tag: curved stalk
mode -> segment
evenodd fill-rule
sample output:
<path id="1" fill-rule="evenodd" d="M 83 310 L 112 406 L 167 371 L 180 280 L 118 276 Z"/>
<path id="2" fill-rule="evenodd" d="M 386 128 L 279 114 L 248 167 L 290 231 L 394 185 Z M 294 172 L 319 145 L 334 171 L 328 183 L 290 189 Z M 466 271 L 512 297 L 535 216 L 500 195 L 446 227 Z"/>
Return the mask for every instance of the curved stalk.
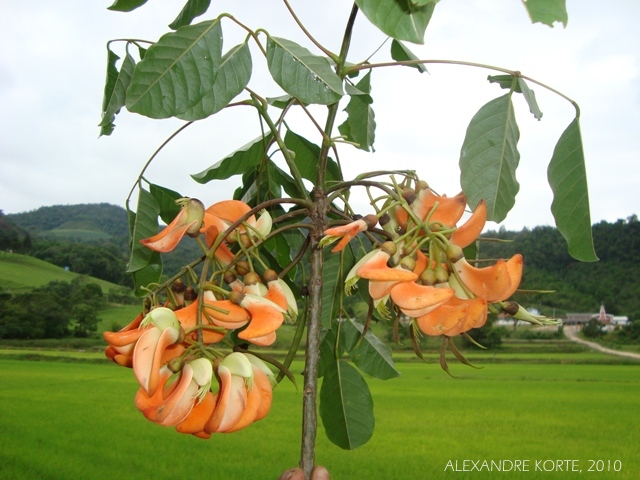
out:
<path id="1" fill-rule="evenodd" d="M 561 92 L 549 86 L 542 82 L 528 76 L 522 74 L 521 72 L 504 68 L 475 62 L 451 60 L 434 59 L 430 60 L 422 59 L 420 60 L 408 60 L 389 62 L 385 62 L 373 64 L 363 64 L 352 66 L 345 70 L 345 74 L 355 73 L 361 70 L 369 70 L 375 68 L 395 66 L 413 66 L 421 64 L 437 64 L 452 65 L 467 66 L 491 70 L 505 73 L 522 78 L 550 91 L 563 98 L 573 105 L 576 110 L 577 117 L 580 113 L 578 105 L 575 101 Z"/>

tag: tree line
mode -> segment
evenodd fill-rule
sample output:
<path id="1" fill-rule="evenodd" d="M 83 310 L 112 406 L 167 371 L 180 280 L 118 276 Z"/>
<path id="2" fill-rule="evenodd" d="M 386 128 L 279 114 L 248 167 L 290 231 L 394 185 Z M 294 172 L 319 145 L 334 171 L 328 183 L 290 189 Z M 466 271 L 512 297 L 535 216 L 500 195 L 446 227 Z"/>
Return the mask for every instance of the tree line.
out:
<path id="1" fill-rule="evenodd" d="M 87 282 L 83 277 L 78 277 L 71 282 L 55 281 L 26 293 L 12 295 L 6 292 L 0 291 L 0 339 L 25 339 L 62 338 L 72 336 L 83 338 L 96 334 L 99 321 L 98 310 L 106 304 L 103 293 L 99 285 Z"/>

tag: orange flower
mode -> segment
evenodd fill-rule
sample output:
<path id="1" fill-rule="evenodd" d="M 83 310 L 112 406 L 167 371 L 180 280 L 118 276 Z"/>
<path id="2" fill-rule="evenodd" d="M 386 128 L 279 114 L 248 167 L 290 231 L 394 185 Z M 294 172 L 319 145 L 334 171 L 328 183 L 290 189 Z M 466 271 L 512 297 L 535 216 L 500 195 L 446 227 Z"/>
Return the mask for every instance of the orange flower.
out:
<path id="1" fill-rule="evenodd" d="M 186 420 L 194 407 L 204 399 L 210 388 L 213 374 L 212 365 L 208 359 L 200 358 L 184 364 L 177 380 L 167 386 L 166 383 L 172 374 L 166 368 L 159 372 L 160 382 L 159 388 L 152 393 L 142 387 L 136 395 L 136 406 L 149 420 L 164 426 L 175 426 Z"/>
<path id="2" fill-rule="evenodd" d="M 466 247 L 475 241 L 482 232 L 487 218 L 487 209 L 485 200 L 480 200 L 472 214 L 463 225 L 459 226 L 451 235 L 450 242 L 462 248 Z"/>
<path id="3" fill-rule="evenodd" d="M 329 228 L 324 231 L 324 236 L 319 245 L 321 247 L 331 244 L 340 239 L 342 240 L 332 249 L 333 254 L 342 250 L 347 246 L 347 245 L 358 233 L 366 231 L 374 227 L 378 222 L 378 218 L 374 215 L 371 214 L 356 220 L 348 224 L 336 227 Z"/>
<path id="4" fill-rule="evenodd" d="M 285 310 L 269 299 L 257 295 L 249 294 L 242 294 L 233 292 L 228 299 L 233 303 L 242 307 L 248 311 L 251 318 L 248 327 L 239 333 L 238 337 L 244 340 L 252 341 L 254 338 L 259 339 L 264 336 L 273 334 L 280 326 L 283 323 Z M 269 338 L 275 340 L 275 336 Z"/>
<path id="5" fill-rule="evenodd" d="M 432 336 L 438 336 L 442 335 L 453 336 L 467 331 L 472 328 L 477 328 L 481 326 L 485 323 L 487 316 L 487 302 L 484 298 L 464 299 L 460 299 L 454 296 L 450 298 L 447 302 L 430 312 L 416 319 L 416 322 L 423 333 Z"/>
<path id="6" fill-rule="evenodd" d="M 390 294 L 393 301 L 402 311 L 406 315 L 414 318 L 419 317 L 437 308 L 452 298 L 454 294 L 454 290 L 450 288 L 439 288 L 427 285 L 420 285 L 414 282 L 404 282 L 396 285 L 391 289 Z"/>
<path id="7" fill-rule="evenodd" d="M 136 343 L 133 352 L 133 368 L 136 378 L 141 386 L 149 395 L 153 396 L 160 382 L 160 369 L 167 360 L 165 354 L 166 349 L 181 340 L 181 333 L 180 324 L 174 312 L 166 307 L 160 307 L 151 311 L 140 324 L 144 326 L 149 324 L 153 326 L 145 330 Z"/>
<path id="8" fill-rule="evenodd" d="M 180 211 L 169 225 L 156 235 L 140 241 L 140 243 L 152 250 L 160 252 L 168 252 L 173 250 L 178 244 L 184 235 L 197 236 L 200 230 L 204 216 L 204 205 L 198 199 L 181 198 L 175 202 L 182 207 Z"/>
<path id="9" fill-rule="evenodd" d="M 503 259 L 498 260 L 494 265 L 480 268 L 473 266 L 463 257 L 453 261 L 453 265 L 460 279 L 467 288 L 476 296 L 485 298 L 490 303 L 501 301 L 506 299 L 512 295 L 516 290 L 520 282 L 522 274 L 523 264 L 522 255 L 516 254 L 509 260 L 505 262 Z"/>
<path id="10" fill-rule="evenodd" d="M 407 190 L 403 196 L 408 201 L 411 208 L 417 217 L 424 222 L 428 219 L 429 223 L 440 223 L 447 227 L 451 227 L 455 226 L 462 216 L 466 205 L 466 197 L 462 192 L 454 197 L 441 196 L 434 194 L 432 190 L 422 181 L 418 188 L 417 193 L 412 190 Z M 405 225 L 408 219 L 408 213 L 401 207 L 396 208 L 396 219 L 399 225 Z"/>

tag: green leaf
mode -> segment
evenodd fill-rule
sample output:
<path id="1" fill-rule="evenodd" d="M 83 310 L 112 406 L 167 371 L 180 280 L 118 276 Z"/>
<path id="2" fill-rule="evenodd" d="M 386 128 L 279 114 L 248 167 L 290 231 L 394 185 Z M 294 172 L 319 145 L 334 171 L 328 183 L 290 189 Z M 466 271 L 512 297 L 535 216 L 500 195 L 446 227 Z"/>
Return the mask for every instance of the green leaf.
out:
<path id="1" fill-rule="evenodd" d="M 341 134 L 348 140 L 357 144 L 358 148 L 368 152 L 370 148 L 374 151 L 373 146 L 375 139 L 375 115 L 371 105 L 374 101 L 370 95 L 370 72 L 368 72 L 355 87 L 360 91 L 356 94 L 350 93 L 350 100 L 345 109 L 347 113 L 347 120 L 342 124 L 338 128 Z"/>
<path id="2" fill-rule="evenodd" d="M 394 39 L 391 45 L 391 56 L 393 60 L 400 61 L 410 61 L 419 60 L 419 58 L 408 49 L 403 43 L 399 41 Z M 421 73 L 428 72 L 424 64 L 419 63 L 412 65 L 407 65 L 417 69 Z"/>
<path id="3" fill-rule="evenodd" d="M 356 3 L 368 19 L 383 32 L 395 39 L 409 41 L 413 43 L 420 44 L 424 44 L 424 34 L 433 13 L 435 6 L 435 2 L 429 2 L 420 6 L 409 0 L 356 0 Z"/>
<path id="4" fill-rule="evenodd" d="M 114 64 L 119 57 L 109 50 L 109 63 L 102 109 L 102 120 L 99 125 L 101 128 L 100 135 L 110 135 L 115 127 L 114 122 L 115 117 L 120 111 L 125 104 L 126 96 L 126 92 L 131 80 L 135 66 L 135 62 L 132 56 L 127 52 L 123 61 L 120 71 L 118 72 Z"/>
<path id="5" fill-rule="evenodd" d="M 146 266 L 136 271 L 131 273 L 134 285 L 134 294 L 141 297 L 146 295 L 149 293 L 148 289 L 144 288 L 151 284 L 157 284 L 160 280 L 162 272 L 162 266 L 161 257 L 158 252 L 152 252 L 149 262 Z"/>
<path id="6" fill-rule="evenodd" d="M 222 57 L 220 66 L 216 72 L 216 77 L 214 82 L 212 91 L 204 95 L 198 103 L 183 113 L 176 115 L 178 118 L 189 121 L 197 120 L 205 118 L 216 113 L 228 105 L 238 94 L 242 92 L 247 85 L 250 79 L 252 71 L 252 61 L 249 47 L 247 43 L 243 43 L 233 48 Z"/>
<path id="7" fill-rule="evenodd" d="M 345 361 L 339 360 L 327 364 L 321 387 L 319 413 L 328 438 L 331 442 L 343 449 L 351 450 L 365 444 L 373 434 L 375 423 L 373 411 L 373 401 L 366 382 L 357 370 Z"/>
<path id="8" fill-rule="evenodd" d="M 293 97 L 287 94 L 276 97 L 267 97 L 266 100 L 268 104 L 273 106 L 276 108 L 283 109 L 287 107 L 290 103 Z"/>
<path id="9" fill-rule="evenodd" d="M 434 4 L 439 2 L 439 0 L 410 0 L 410 4 L 417 6 L 423 6 L 430 3 L 434 3 Z"/>
<path id="10" fill-rule="evenodd" d="M 351 360 L 365 373 L 376 378 L 383 380 L 394 378 L 400 375 L 400 372 L 396 370 L 393 362 L 391 350 L 388 345 L 383 342 L 370 331 L 363 336 L 364 326 L 356 322 L 351 318 L 340 323 L 341 327 L 341 338 L 344 342 L 345 348 L 349 353 Z"/>
<path id="11" fill-rule="evenodd" d="M 323 280 L 322 297 L 322 327 L 330 329 L 333 321 L 339 313 L 341 302 L 344 297 L 344 279 L 354 264 L 354 260 L 352 252 L 350 248 L 346 248 L 340 253 L 332 253 L 326 248 L 324 252 Z"/>
<path id="12" fill-rule="evenodd" d="M 519 77 L 518 79 L 518 83 L 522 93 L 529 107 L 530 111 L 536 119 L 540 120 L 542 118 L 543 114 L 539 108 L 536 100 L 534 91 L 530 89 L 523 78 Z"/>
<path id="13" fill-rule="evenodd" d="M 188 0 L 182 10 L 174 21 L 168 27 L 175 30 L 183 26 L 191 24 L 193 19 L 205 13 L 210 5 L 210 0 Z"/>
<path id="14" fill-rule="evenodd" d="M 567 242 L 569 254 L 577 260 L 589 262 L 598 260 L 594 248 L 592 235 L 585 163 L 579 121 L 576 117 L 562 134 L 554 150 L 552 158 L 547 171 L 548 180 L 554 194 L 551 210 L 554 216 L 558 229 Z"/>
<path id="15" fill-rule="evenodd" d="M 331 64 L 327 58 L 314 55 L 303 47 L 287 39 L 275 37 L 269 37 L 267 43 L 267 61 L 269 70 L 275 82 L 289 94 L 305 103 L 329 105 L 338 102 L 343 95 L 342 81 L 331 68 Z"/>
<path id="16" fill-rule="evenodd" d="M 301 176 L 305 179 L 315 182 L 320 151 L 320 147 L 293 132 L 289 129 L 285 135 L 284 142 L 288 149 L 295 152 L 295 163 L 299 170 Z M 342 178 L 338 165 L 332 158 L 327 158 L 327 166 L 326 179 L 329 181 L 340 181 Z"/>
<path id="17" fill-rule="evenodd" d="M 506 75 L 502 75 L 488 76 L 487 80 L 491 83 L 498 83 L 501 88 L 511 90 L 518 93 L 522 93 L 519 83 L 514 75 L 504 74 Z"/>
<path id="18" fill-rule="evenodd" d="M 568 21 L 568 13 L 567 15 L 565 0 L 523 0 L 523 3 L 529 14 L 532 23 L 538 22 L 553 27 L 554 22 L 561 22 L 565 28 Z"/>
<path id="19" fill-rule="evenodd" d="M 482 198 L 486 201 L 489 221 L 501 222 L 515 203 L 515 196 L 520 188 L 515 175 L 520 156 L 517 147 L 519 136 L 519 130 L 516 122 L 510 93 L 493 100 L 482 106 L 472 119 L 467 129 L 460 155 L 461 185 L 472 209 Z"/>
<path id="20" fill-rule="evenodd" d="M 522 93 L 529 107 L 530 111 L 536 119 L 540 120 L 543 114 L 539 108 L 536 100 L 534 91 L 530 89 L 524 79 L 517 75 L 498 75 L 494 76 L 489 76 L 488 79 L 490 83 L 497 83 L 504 89 L 508 89 L 514 92 Z"/>
<path id="21" fill-rule="evenodd" d="M 131 254 L 127 270 L 128 274 L 137 271 L 145 267 L 151 263 L 153 254 L 157 253 L 147 248 L 140 244 L 140 240 L 150 237 L 156 234 L 158 230 L 158 219 L 159 208 L 153 196 L 146 190 L 140 188 L 139 192 L 137 208 L 133 225 L 131 244 Z"/>
<path id="22" fill-rule="evenodd" d="M 163 222 L 169 224 L 181 210 L 181 207 L 174 202 L 183 196 L 177 192 L 161 186 L 153 184 L 149 184 L 149 190 L 159 208 L 159 215 Z"/>
<path id="23" fill-rule="evenodd" d="M 329 365 L 336 362 L 337 355 L 335 351 L 336 347 L 337 339 L 335 331 L 330 329 L 325 329 L 323 328 L 321 332 L 321 337 L 319 351 L 318 374 L 319 378 L 323 377 Z"/>
<path id="24" fill-rule="evenodd" d="M 214 20 L 182 27 L 176 31 L 162 36 L 157 43 L 149 48 L 144 58 L 136 66 L 131 84 L 127 92 L 126 106 L 129 111 L 141 114 L 152 118 L 168 118 L 184 112 L 198 103 L 208 93 L 213 89 L 217 69 L 220 64 L 222 52 L 222 31 L 219 21 Z"/>
<path id="25" fill-rule="evenodd" d="M 305 195 L 300 189 L 298 185 L 290 174 L 280 168 L 274 164 L 274 177 L 278 185 L 280 185 L 286 194 L 293 198 L 301 198 Z"/>
<path id="26" fill-rule="evenodd" d="M 147 0 L 115 0 L 113 4 L 106 8 L 113 11 L 129 12 L 134 10 L 141 6 L 147 2 Z"/>
<path id="27" fill-rule="evenodd" d="M 102 120 L 98 126 L 102 126 L 100 135 L 109 135 L 112 133 L 115 126 L 113 123 L 114 114 L 112 119 L 107 119 L 105 123 L 105 113 L 108 107 L 110 100 L 113 96 L 119 73 L 116 64 L 120 57 L 107 46 L 108 53 L 107 68 L 107 74 L 105 84 L 102 107 Z"/>
<path id="28" fill-rule="evenodd" d="M 191 175 L 194 180 L 202 184 L 207 183 L 212 180 L 220 180 L 229 178 L 234 175 L 242 174 L 251 170 L 260 164 L 273 140 L 272 136 L 270 133 L 263 137 L 259 137 L 234 152 L 207 169 L 199 173 Z"/>

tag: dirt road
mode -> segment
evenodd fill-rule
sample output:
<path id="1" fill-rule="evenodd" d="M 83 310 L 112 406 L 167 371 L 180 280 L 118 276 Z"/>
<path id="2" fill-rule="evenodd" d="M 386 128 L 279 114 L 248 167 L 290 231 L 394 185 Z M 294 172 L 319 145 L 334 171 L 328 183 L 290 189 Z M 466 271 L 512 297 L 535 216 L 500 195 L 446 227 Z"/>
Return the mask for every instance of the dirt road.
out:
<path id="1" fill-rule="evenodd" d="M 573 326 L 564 326 L 563 330 L 565 335 L 568 339 L 578 343 L 583 344 L 587 346 L 592 349 L 599 351 L 603 353 L 609 354 L 640 360 L 640 354 L 636 353 L 616 350 L 606 348 L 596 343 L 587 341 L 582 339 L 577 336 L 578 328 Z"/>

